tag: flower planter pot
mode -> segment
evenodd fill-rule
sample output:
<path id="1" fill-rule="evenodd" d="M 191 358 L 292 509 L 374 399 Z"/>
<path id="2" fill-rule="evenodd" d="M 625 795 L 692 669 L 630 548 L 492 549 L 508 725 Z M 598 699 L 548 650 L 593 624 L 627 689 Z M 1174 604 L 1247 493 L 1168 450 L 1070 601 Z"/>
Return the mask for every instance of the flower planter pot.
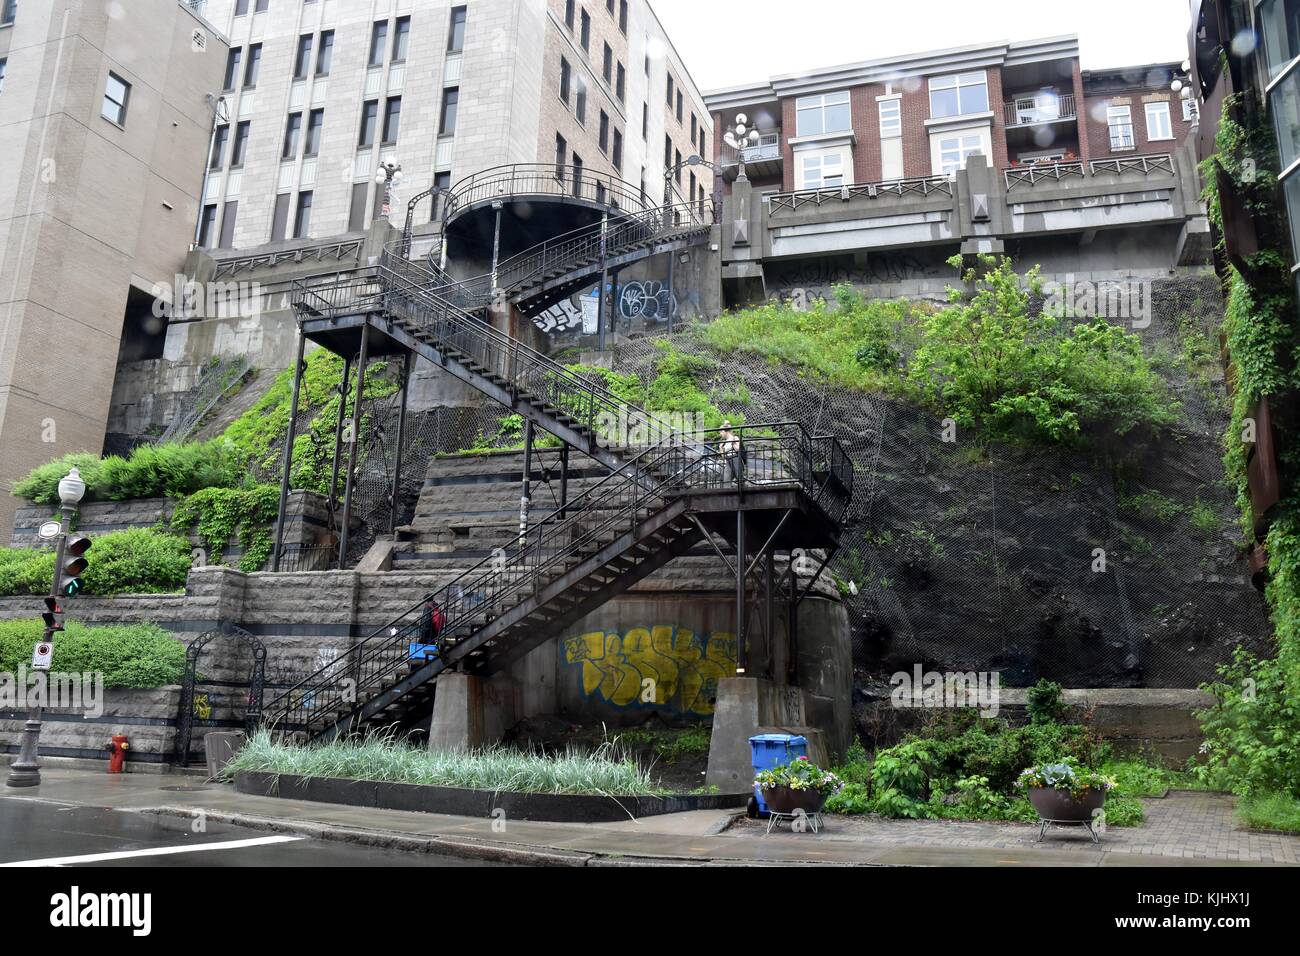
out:
<path id="1" fill-rule="evenodd" d="M 797 790 L 787 787 L 775 787 L 762 789 L 763 799 L 769 810 L 779 813 L 792 814 L 801 811 L 806 814 L 820 813 L 827 797 L 817 790 Z"/>
<path id="2" fill-rule="evenodd" d="M 1076 798 L 1067 790 L 1045 787 L 1030 787 L 1028 791 L 1028 798 L 1042 820 L 1059 823 L 1076 824 L 1091 822 L 1095 812 L 1103 807 L 1106 795 L 1104 790 L 1089 788 Z"/>

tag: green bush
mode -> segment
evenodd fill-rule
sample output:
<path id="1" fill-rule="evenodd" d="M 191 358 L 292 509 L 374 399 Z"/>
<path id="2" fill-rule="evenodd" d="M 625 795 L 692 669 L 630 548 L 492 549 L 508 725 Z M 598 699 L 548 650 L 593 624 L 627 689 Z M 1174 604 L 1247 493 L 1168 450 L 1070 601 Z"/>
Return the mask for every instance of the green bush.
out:
<path id="1" fill-rule="evenodd" d="M 88 567 L 82 578 L 84 594 L 101 596 L 131 593 L 165 593 L 183 589 L 191 564 L 191 546 L 186 539 L 145 529 L 129 529 L 96 537 L 87 555 Z M 52 549 L 8 549 L 0 553 L 0 595 L 39 594 L 48 594 L 52 584 L 55 554 Z"/>
<path id="2" fill-rule="evenodd" d="M 1039 724 L 1057 722 L 1065 717 L 1065 707 L 1062 700 L 1062 685 L 1042 678 L 1027 690 L 1026 708 L 1032 723 Z"/>
<path id="3" fill-rule="evenodd" d="M 64 632 L 56 636 L 51 669 L 58 672 L 103 673 L 105 688 L 153 688 L 178 683 L 183 676 L 185 661 L 185 646 L 155 624 L 147 623 L 124 625 L 93 626 L 67 620 Z M 0 622 L 0 671 L 16 672 L 20 665 L 30 666 L 33 646 L 43 637 L 43 623 L 38 619 Z"/>
<path id="4" fill-rule="evenodd" d="M 911 394 L 937 414 L 991 438 L 1051 443 L 1073 443 L 1085 435 L 1100 439 L 1124 436 L 1140 428 L 1156 428 L 1174 422 L 1177 406 L 1143 354 L 1139 337 L 1101 319 L 1062 328 L 1062 321 L 1045 310 L 1033 315 L 1029 297 L 1043 292 L 1037 266 L 1022 278 L 1013 271 L 1011 259 L 983 256 L 980 269 L 968 269 L 963 277 L 974 293 L 950 289 L 950 306 L 922 320 L 921 342 L 908 366 L 907 382 Z M 949 263 L 960 268 L 961 257 L 954 257 Z"/>
<path id="5" fill-rule="evenodd" d="M 1241 798 L 1237 803 L 1236 812 L 1239 820 L 1248 827 L 1254 829 L 1283 831 L 1300 833 L 1300 798 L 1284 793 L 1261 793 Z"/>
<path id="6" fill-rule="evenodd" d="M 221 563 L 226 543 L 235 536 L 244 550 L 240 563 L 240 571 L 251 572 L 259 570 L 265 565 L 273 547 L 272 529 L 278 513 L 279 489 L 273 485 L 265 484 L 246 489 L 211 488 L 195 493 L 178 504 L 171 517 L 171 527 L 174 532 L 184 535 L 194 529 L 208 549 L 208 560 L 213 563 Z"/>

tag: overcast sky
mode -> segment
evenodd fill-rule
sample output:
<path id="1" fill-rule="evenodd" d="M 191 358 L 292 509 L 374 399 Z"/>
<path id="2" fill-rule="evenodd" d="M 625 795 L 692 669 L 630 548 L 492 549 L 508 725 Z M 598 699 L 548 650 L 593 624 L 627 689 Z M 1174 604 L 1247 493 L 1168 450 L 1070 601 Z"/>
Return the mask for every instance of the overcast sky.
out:
<path id="1" fill-rule="evenodd" d="M 1190 15 L 1188 0 L 1057 0 L 1030 2 L 1021 0 L 786 0 L 650 0 L 700 89 L 705 91 L 765 80 L 771 76 L 878 58 L 981 43 L 1078 34 L 1083 69 L 1179 61 L 1187 56 L 1186 40 Z"/>

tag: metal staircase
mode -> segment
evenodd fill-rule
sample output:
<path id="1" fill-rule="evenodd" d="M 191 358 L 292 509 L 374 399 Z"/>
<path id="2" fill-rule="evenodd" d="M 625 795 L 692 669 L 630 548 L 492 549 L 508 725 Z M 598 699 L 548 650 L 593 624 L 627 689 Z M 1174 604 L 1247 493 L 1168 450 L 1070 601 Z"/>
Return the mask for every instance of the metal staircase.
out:
<path id="1" fill-rule="evenodd" d="M 546 517 L 506 547 L 419 602 L 276 699 L 265 710 L 273 731 L 316 741 L 370 725 L 407 725 L 412 717 L 427 715 L 435 678 L 452 667 L 487 675 L 503 668 L 685 552 L 716 535 L 725 538 L 738 512 L 762 512 L 774 518 L 769 545 L 835 549 L 838 524 L 852 492 L 852 464 L 835 438 L 808 436 L 798 424 L 758 426 L 745 431 L 743 457 L 727 455 L 710 443 L 711 435 L 674 436 L 648 449 L 569 504 Z M 430 601 L 441 607 L 446 622 L 433 653 L 423 644 L 422 623 Z M 745 567 L 743 542 L 737 567 Z"/>

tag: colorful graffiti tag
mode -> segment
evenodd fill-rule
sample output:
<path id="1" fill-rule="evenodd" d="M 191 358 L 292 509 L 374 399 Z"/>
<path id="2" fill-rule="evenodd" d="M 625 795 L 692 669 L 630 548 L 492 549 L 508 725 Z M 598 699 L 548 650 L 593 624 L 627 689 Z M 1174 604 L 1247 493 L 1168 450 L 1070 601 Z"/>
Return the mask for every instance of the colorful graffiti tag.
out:
<path id="1" fill-rule="evenodd" d="M 736 640 L 734 634 L 714 632 L 706 636 L 668 624 L 650 628 L 635 627 L 622 634 L 598 631 L 568 638 L 563 643 L 566 664 L 582 668 L 583 693 L 618 707 L 659 707 L 702 716 L 713 713 L 719 679 L 736 674 Z"/>

